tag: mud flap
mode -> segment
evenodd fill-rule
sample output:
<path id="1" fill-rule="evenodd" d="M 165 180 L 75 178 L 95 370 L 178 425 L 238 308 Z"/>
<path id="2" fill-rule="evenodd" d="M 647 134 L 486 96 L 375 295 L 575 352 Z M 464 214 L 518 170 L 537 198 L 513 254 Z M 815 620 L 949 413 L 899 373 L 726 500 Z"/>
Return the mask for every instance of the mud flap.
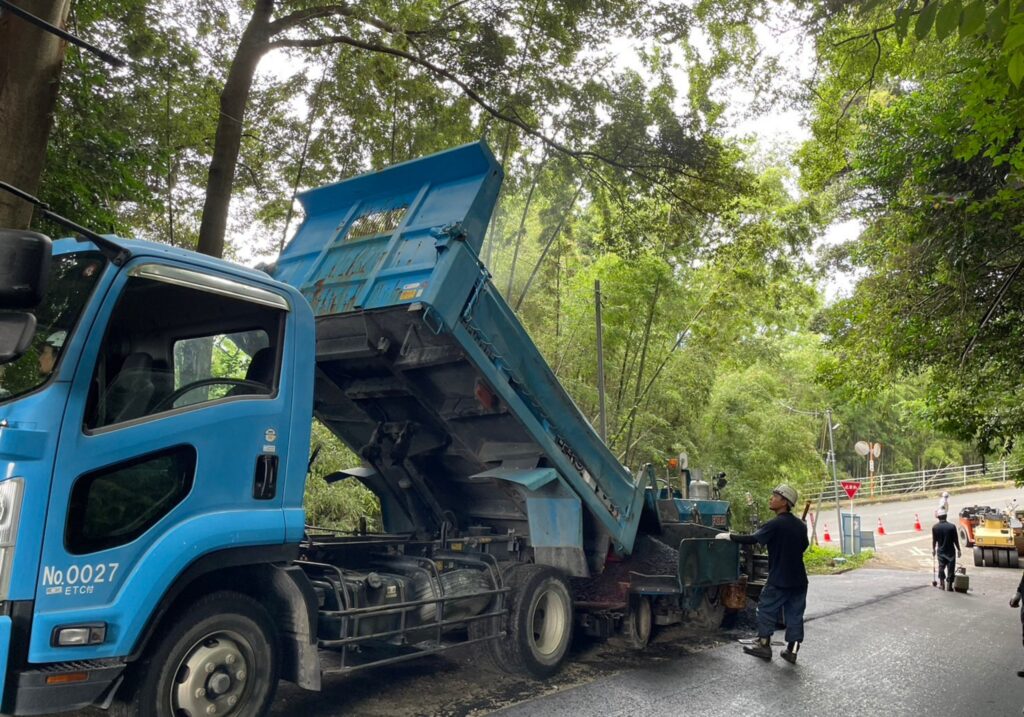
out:
<path id="1" fill-rule="evenodd" d="M 4 693 L 5 681 L 8 669 L 8 662 L 11 644 L 10 646 L 12 627 L 12 622 L 10 616 L 0 616 L 0 710 L 3 706 L 2 699 Z"/>

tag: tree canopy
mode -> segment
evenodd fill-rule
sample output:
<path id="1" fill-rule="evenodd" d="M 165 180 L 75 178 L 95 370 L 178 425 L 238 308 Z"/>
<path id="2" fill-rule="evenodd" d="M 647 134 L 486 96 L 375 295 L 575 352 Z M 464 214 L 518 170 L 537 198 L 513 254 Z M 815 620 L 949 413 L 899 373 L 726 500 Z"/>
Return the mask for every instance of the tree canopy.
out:
<path id="1" fill-rule="evenodd" d="M 298 223 L 295 192 L 477 139 L 486 139 L 506 170 L 506 181 L 480 257 L 583 413 L 596 424 L 598 400 L 594 289 L 601 282 L 609 446 L 634 471 L 686 451 L 694 465 L 730 474 L 734 493 L 762 494 L 781 474 L 813 496 L 825 482 L 824 408 L 842 418 L 836 435 L 839 471 L 857 477 L 866 469 L 851 447 L 858 440 L 882 441 L 886 467 L 913 470 L 1003 456 L 1022 430 L 1024 163 L 1022 151 L 1024 0 L 823 2 L 604 0 L 435 2 L 327 4 L 279 0 L 232 3 L 80 0 L 68 11 L 66 28 L 128 61 L 119 69 L 76 46 L 65 47 L 38 193 L 55 211 L 101 231 L 133 235 L 251 262 L 276 255 Z M 807 116 L 809 136 L 796 151 L 737 136 L 726 111 L 743 94 L 753 114 L 793 105 Z M 318 484 L 307 497 L 316 517 L 346 525 L 369 504 L 355 488 L 338 495 Z M 788 72 L 792 48 L 773 43 L 776 31 L 807 36 L 814 54 L 810 80 Z M 856 240 L 817 252 L 831 222 L 853 218 L 863 227 Z M 826 301 L 824 289 L 835 270 L 856 271 L 856 288 L 836 302 Z M 322 454 L 323 473 L 357 458 L 336 446 Z M 0 153 L 0 179 L 12 176 L 12 164 Z"/>

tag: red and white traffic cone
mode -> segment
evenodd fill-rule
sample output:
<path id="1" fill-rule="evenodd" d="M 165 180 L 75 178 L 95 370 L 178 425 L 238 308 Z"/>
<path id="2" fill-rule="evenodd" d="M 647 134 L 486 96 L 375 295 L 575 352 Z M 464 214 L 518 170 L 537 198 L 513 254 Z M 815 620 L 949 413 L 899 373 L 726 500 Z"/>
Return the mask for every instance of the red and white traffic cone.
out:
<path id="1" fill-rule="evenodd" d="M 877 534 L 881 536 L 885 536 L 886 532 L 884 526 L 880 517 L 878 519 Z"/>
<path id="2" fill-rule="evenodd" d="M 832 541 L 829 531 L 827 521 L 824 525 L 823 543 L 831 543 Z"/>
<path id="3" fill-rule="evenodd" d="M 919 517 L 917 513 L 915 513 L 915 517 L 914 528 L 915 531 L 920 532 L 923 530 Z"/>

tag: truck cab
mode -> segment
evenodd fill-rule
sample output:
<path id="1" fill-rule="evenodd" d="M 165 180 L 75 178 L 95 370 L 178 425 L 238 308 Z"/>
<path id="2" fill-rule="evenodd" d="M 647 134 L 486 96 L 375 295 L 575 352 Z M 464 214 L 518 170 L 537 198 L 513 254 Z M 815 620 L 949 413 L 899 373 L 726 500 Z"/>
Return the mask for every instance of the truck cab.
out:
<path id="1" fill-rule="evenodd" d="M 45 299 L 33 312 L 37 324 L 34 338 L 19 358 L 0 367 L 0 445 L 3 547 L 0 562 L 0 650 L 4 713 L 37 714 L 103 701 L 121 679 L 126 657 L 138 652 L 148 632 L 194 582 L 239 565 L 281 563 L 293 558 L 304 527 L 302 500 L 310 428 L 313 370 L 306 358 L 313 350 L 314 332 L 310 307 L 295 290 L 257 272 L 163 245 L 116 239 L 124 251 L 118 263 L 94 246 L 66 239 L 54 243 Z"/>

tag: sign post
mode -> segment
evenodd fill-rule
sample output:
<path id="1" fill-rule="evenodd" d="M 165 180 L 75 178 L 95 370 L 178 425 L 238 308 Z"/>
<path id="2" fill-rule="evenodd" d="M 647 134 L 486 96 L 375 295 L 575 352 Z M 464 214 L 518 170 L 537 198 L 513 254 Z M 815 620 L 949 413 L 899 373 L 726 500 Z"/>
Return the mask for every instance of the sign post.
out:
<path id="1" fill-rule="evenodd" d="M 854 545 L 856 545 L 853 534 L 854 528 L 854 498 L 862 483 L 858 481 L 841 481 L 840 484 L 849 497 L 851 502 L 850 513 L 850 521 L 849 523 L 851 531 L 849 546 L 851 556 L 854 552 Z M 845 532 L 840 525 L 841 535 Z"/>
<path id="2" fill-rule="evenodd" d="M 868 474 L 870 495 L 875 495 L 875 479 L 876 459 L 880 458 L 882 446 L 881 442 L 871 442 L 862 440 L 857 442 L 854 447 L 855 451 L 860 455 L 866 457 L 868 461 Z"/>

